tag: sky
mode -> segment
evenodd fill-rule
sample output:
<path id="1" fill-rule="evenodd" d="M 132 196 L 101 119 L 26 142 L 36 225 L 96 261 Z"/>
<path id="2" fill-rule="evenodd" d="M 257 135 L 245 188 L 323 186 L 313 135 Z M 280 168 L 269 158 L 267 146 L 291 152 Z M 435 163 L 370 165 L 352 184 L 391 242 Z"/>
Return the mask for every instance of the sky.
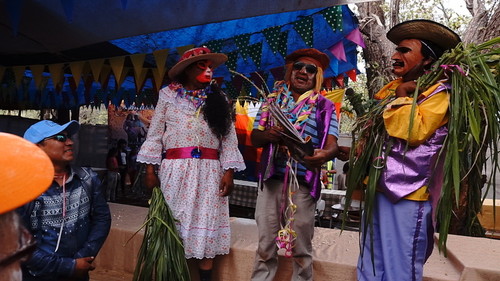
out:
<path id="1" fill-rule="evenodd" d="M 444 0 L 445 6 L 452 9 L 459 14 L 464 15 L 469 15 L 469 12 L 466 7 L 465 2 L 466 1 L 460 0 Z"/>

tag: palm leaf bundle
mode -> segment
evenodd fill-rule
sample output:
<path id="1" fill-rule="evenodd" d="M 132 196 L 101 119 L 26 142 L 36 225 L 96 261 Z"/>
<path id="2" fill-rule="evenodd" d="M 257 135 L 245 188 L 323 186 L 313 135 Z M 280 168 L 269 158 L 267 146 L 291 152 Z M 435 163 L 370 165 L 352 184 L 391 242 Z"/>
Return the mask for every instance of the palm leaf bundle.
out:
<path id="1" fill-rule="evenodd" d="M 412 112 L 415 112 L 418 89 L 426 89 L 439 81 L 446 80 L 450 83 L 452 88 L 450 98 L 448 130 L 449 132 L 441 151 L 438 155 L 444 163 L 443 170 L 444 179 L 436 213 L 438 224 L 439 239 L 438 246 L 446 254 L 446 241 L 453 220 L 460 221 L 463 225 L 458 234 L 473 236 L 482 236 L 484 231 L 477 220 L 477 214 L 480 212 L 484 194 L 491 188 L 495 189 L 496 172 L 499 166 L 498 157 L 498 148 L 500 133 L 500 83 L 499 78 L 500 36 L 482 44 L 459 45 L 445 54 L 433 65 L 432 69 L 417 80 L 417 89 L 414 94 Z M 350 161 L 350 168 L 347 179 L 346 210 L 348 210 L 354 190 L 365 188 L 365 202 L 363 228 L 367 230 L 372 221 L 373 206 L 378 179 L 383 167 L 382 156 L 389 151 L 391 144 L 386 144 L 386 151 L 381 151 L 387 134 L 384 127 L 382 116 L 385 105 L 394 98 L 389 98 L 372 105 L 358 119 L 352 134 L 353 140 Z M 487 184 L 486 192 L 482 192 L 487 162 L 491 163 Z M 366 239 L 366 232 L 362 238 L 363 244 Z M 410 116 L 410 131 L 412 125 Z M 344 212 L 344 223 L 346 216 Z"/>
<path id="2" fill-rule="evenodd" d="M 184 248 L 176 229 L 175 223 L 176 221 L 166 203 L 160 188 L 154 188 L 152 194 L 149 210 L 146 220 L 139 230 L 145 228 L 144 238 L 139 251 L 138 258 L 133 279 L 135 281 L 150 281 L 154 280 L 163 281 L 190 281 L 189 269 L 185 257 Z"/>

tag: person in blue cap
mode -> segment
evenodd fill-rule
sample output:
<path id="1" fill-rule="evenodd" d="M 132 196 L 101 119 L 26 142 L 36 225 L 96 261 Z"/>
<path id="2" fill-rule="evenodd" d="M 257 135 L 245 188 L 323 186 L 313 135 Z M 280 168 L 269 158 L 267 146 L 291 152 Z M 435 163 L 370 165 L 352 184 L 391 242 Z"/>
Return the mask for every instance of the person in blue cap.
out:
<path id="1" fill-rule="evenodd" d="M 24 138 L 40 147 L 49 157 L 54 167 L 54 179 L 48 190 L 43 193 L 33 201 L 25 205 L 18 210 L 28 229 L 36 240 L 37 246 L 31 258 L 23 264 L 23 281 L 35 280 L 39 281 L 48 280 L 89 280 L 89 271 L 96 269 L 92 263 L 102 246 L 110 230 L 111 220 L 110 211 L 102 191 L 101 183 L 96 173 L 89 168 L 76 167 L 70 163 L 74 160 L 72 136 L 80 129 L 77 121 L 71 121 L 63 125 L 47 120 L 42 120 L 29 127 L 25 133 Z"/>

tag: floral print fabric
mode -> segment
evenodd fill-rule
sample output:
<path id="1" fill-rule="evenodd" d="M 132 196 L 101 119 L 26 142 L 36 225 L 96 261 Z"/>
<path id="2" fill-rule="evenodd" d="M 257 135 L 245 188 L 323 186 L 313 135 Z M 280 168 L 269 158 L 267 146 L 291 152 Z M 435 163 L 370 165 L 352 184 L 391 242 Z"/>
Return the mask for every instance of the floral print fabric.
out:
<path id="1" fill-rule="evenodd" d="M 138 162 L 160 165 L 159 176 L 161 184 L 161 188 L 167 203 L 178 221 L 177 228 L 184 243 L 186 258 L 212 258 L 217 255 L 229 254 L 230 240 L 228 197 L 218 197 L 220 182 L 224 171 L 231 168 L 237 171 L 245 169 L 244 161 L 239 151 L 234 125 L 229 134 L 220 140 L 214 135 L 200 112 L 196 108 L 191 101 L 178 97 L 175 91 L 168 87 L 161 90 L 158 103 L 148 133 L 148 137 L 142 146 L 137 158 Z M 199 146 L 220 150 L 220 160 L 202 159 L 162 159 L 162 154 L 166 149 Z"/>

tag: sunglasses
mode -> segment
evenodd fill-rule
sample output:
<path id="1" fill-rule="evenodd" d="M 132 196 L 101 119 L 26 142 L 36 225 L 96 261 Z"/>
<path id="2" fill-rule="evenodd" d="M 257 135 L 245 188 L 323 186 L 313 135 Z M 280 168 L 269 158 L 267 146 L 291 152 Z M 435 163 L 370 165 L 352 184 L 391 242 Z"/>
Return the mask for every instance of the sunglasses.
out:
<path id="1" fill-rule="evenodd" d="M 56 134 L 56 135 L 49 137 L 45 138 L 44 140 L 48 139 L 52 139 L 56 140 L 60 142 L 66 142 L 70 137 L 64 134 Z"/>
<path id="2" fill-rule="evenodd" d="M 312 64 L 307 64 L 303 62 L 295 62 L 293 65 L 293 70 L 301 70 L 305 67 L 307 73 L 312 74 L 316 74 L 318 70 L 316 66 Z"/>
<path id="3" fill-rule="evenodd" d="M 27 229 L 23 228 L 22 233 L 19 239 L 19 243 L 20 247 L 12 253 L 0 258 L 0 268 L 5 267 L 17 261 L 22 262 L 20 263 L 27 261 L 31 256 L 36 247 L 36 242 L 31 235 Z"/>

